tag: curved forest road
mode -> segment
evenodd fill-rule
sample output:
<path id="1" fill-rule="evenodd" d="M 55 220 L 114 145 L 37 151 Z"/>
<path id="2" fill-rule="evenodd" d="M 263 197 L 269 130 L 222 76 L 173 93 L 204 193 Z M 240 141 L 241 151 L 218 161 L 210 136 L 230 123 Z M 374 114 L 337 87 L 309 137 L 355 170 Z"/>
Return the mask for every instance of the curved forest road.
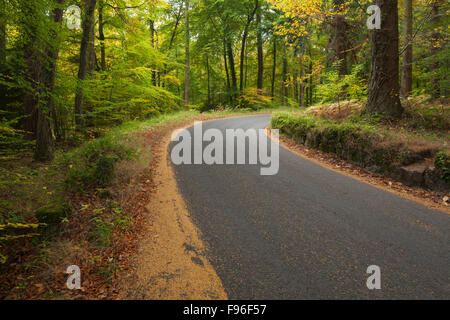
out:
<path id="1" fill-rule="evenodd" d="M 273 176 L 260 176 L 260 165 L 187 165 L 173 166 L 180 191 L 186 201 L 191 217 L 202 233 L 203 239 L 209 249 L 206 256 L 215 268 L 230 299 L 417 299 L 450 298 L 450 216 L 440 211 L 429 209 L 424 206 L 319 166 L 280 147 L 280 172 Z M 264 115 L 211 121 L 203 123 L 203 129 L 216 128 L 223 132 L 227 129 L 262 129 L 269 125 L 270 115 Z M 366 283 L 369 276 L 366 272 L 369 265 L 378 265 L 381 269 L 381 290 L 368 290 Z"/>

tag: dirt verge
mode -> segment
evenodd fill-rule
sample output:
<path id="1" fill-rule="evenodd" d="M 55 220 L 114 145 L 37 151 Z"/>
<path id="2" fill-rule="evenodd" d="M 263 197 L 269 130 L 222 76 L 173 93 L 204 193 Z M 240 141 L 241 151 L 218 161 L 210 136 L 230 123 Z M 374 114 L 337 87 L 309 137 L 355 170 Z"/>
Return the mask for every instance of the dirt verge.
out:
<path id="1" fill-rule="evenodd" d="M 154 179 L 157 189 L 147 206 L 148 214 L 148 226 L 145 237 L 142 241 L 135 262 L 135 273 L 123 279 L 121 299 L 160 299 L 165 300 L 194 299 L 228 299 L 221 282 L 214 269 L 205 257 L 205 247 L 201 240 L 200 233 L 191 220 L 182 197 L 178 192 L 175 178 L 167 156 L 167 151 L 170 140 L 170 135 L 166 134 L 164 141 L 155 152 L 158 164 L 154 172 Z"/>

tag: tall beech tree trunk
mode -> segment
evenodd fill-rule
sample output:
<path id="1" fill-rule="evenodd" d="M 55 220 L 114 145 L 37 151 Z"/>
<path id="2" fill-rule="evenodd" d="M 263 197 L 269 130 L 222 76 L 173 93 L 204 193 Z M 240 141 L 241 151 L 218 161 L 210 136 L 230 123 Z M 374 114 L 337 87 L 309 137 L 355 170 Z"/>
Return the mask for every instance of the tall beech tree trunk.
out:
<path id="1" fill-rule="evenodd" d="M 185 107 L 188 108 L 189 106 L 189 91 L 190 71 L 190 38 L 189 17 L 189 0 L 186 0 L 185 3 Z"/>
<path id="2" fill-rule="evenodd" d="M 83 130 L 84 126 L 83 107 L 83 82 L 86 78 L 89 66 L 89 51 L 90 39 L 92 35 L 92 29 L 94 26 L 94 14 L 97 0 L 86 0 L 85 11 L 84 16 L 83 27 L 83 31 L 80 50 L 80 56 L 78 76 L 78 81 L 79 81 L 76 92 L 75 101 L 75 117 L 76 129 L 79 131 Z"/>
<path id="3" fill-rule="evenodd" d="M 263 82 L 264 67 L 263 62 L 264 64 L 263 57 L 263 48 L 262 29 L 261 22 L 262 18 L 261 13 L 261 8 L 258 2 L 259 1 L 256 1 L 257 5 L 256 20 L 257 27 L 256 25 L 257 31 L 257 47 L 258 65 L 257 84 L 257 88 L 259 92 L 261 92 L 263 88 L 264 83 Z"/>
<path id="4" fill-rule="evenodd" d="M 61 24 L 63 19 L 63 6 L 66 0 L 57 0 L 57 6 L 53 11 L 53 16 L 54 24 L 51 28 L 50 33 L 50 37 L 53 41 L 50 42 L 47 49 L 46 66 L 44 73 L 43 81 L 46 92 L 37 111 L 37 127 L 35 159 L 41 161 L 53 160 L 54 136 L 51 124 L 51 116 L 54 115 L 54 103 L 53 94 L 55 85 L 55 81 L 57 61 L 59 54 L 59 47 L 60 41 L 59 37 Z"/>
<path id="5" fill-rule="evenodd" d="M 403 56 L 402 74 L 401 83 L 401 96 L 406 99 L 410 94 L 412 90 L 412 72 L 413 48 L 412 44 L 413 28 L 413 17 L 412 0 L 404 0 L 405 13 L 404 22 L 404 42 L 406 47 Z"/>
<path id="6" fill-rule="evenodd" d="M 366 109 L 367 113 L 383 113 L 395 117 L 401 116 L 403 109 L 400 102 L 399 95 L 399 42 L 398 19 L 398 4 L 397 0 L 375 0 L 375 5 L 378 5 L 381 10 L 381 29 L 377 29 L 371 30 L 371 37 L 370 41 L 372 49 L 371 66 L 371 71 L 368 88 L 368 99 Z"/>

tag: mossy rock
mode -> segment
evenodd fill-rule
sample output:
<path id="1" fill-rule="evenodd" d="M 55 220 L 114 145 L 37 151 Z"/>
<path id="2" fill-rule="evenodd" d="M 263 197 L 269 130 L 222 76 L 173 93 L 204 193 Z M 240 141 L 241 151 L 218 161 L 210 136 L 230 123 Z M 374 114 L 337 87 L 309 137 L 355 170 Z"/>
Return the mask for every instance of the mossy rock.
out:
<path id="1" fill-rule="evenodd" d="M 44 223 L 48 225 L 57 225 L 69 214 L 70 210 L 69 206 L 65 202 L 58 200 L 59 201 L 54 201 L 47 205 L 38 209 L 35 213 L 36 217 L 40 223 Z"/>

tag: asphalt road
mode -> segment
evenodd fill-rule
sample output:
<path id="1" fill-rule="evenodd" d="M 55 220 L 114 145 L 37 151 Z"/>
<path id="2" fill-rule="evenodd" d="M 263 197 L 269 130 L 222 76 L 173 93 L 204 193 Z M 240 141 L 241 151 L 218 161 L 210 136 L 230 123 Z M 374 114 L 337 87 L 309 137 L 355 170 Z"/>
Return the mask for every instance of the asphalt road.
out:
<path id="1" fill-rule="evenodd" d="M 281 148 L 279 174 L 272 176 L 260 176 L 260 165 L 184 165 L 174 166 L 179 188 L 185 199 L 194 222 L 202 232 L 204 242 L 210 248 L 206 254 L 216 270 L 230 299 L 420 299 L 450 298 L 450 216 L 324 168 Z M 265 128 L 270 123 L 270 116 L 253 116 L 207 122 L 203 124 L 204 129 L 215 128 L 223 132 L 227 129 Z M 369 276 L 366 272 L 369 265 L 378 265 L 381 270 L 381 290 L 369 290 L 365 284 Z"/>

